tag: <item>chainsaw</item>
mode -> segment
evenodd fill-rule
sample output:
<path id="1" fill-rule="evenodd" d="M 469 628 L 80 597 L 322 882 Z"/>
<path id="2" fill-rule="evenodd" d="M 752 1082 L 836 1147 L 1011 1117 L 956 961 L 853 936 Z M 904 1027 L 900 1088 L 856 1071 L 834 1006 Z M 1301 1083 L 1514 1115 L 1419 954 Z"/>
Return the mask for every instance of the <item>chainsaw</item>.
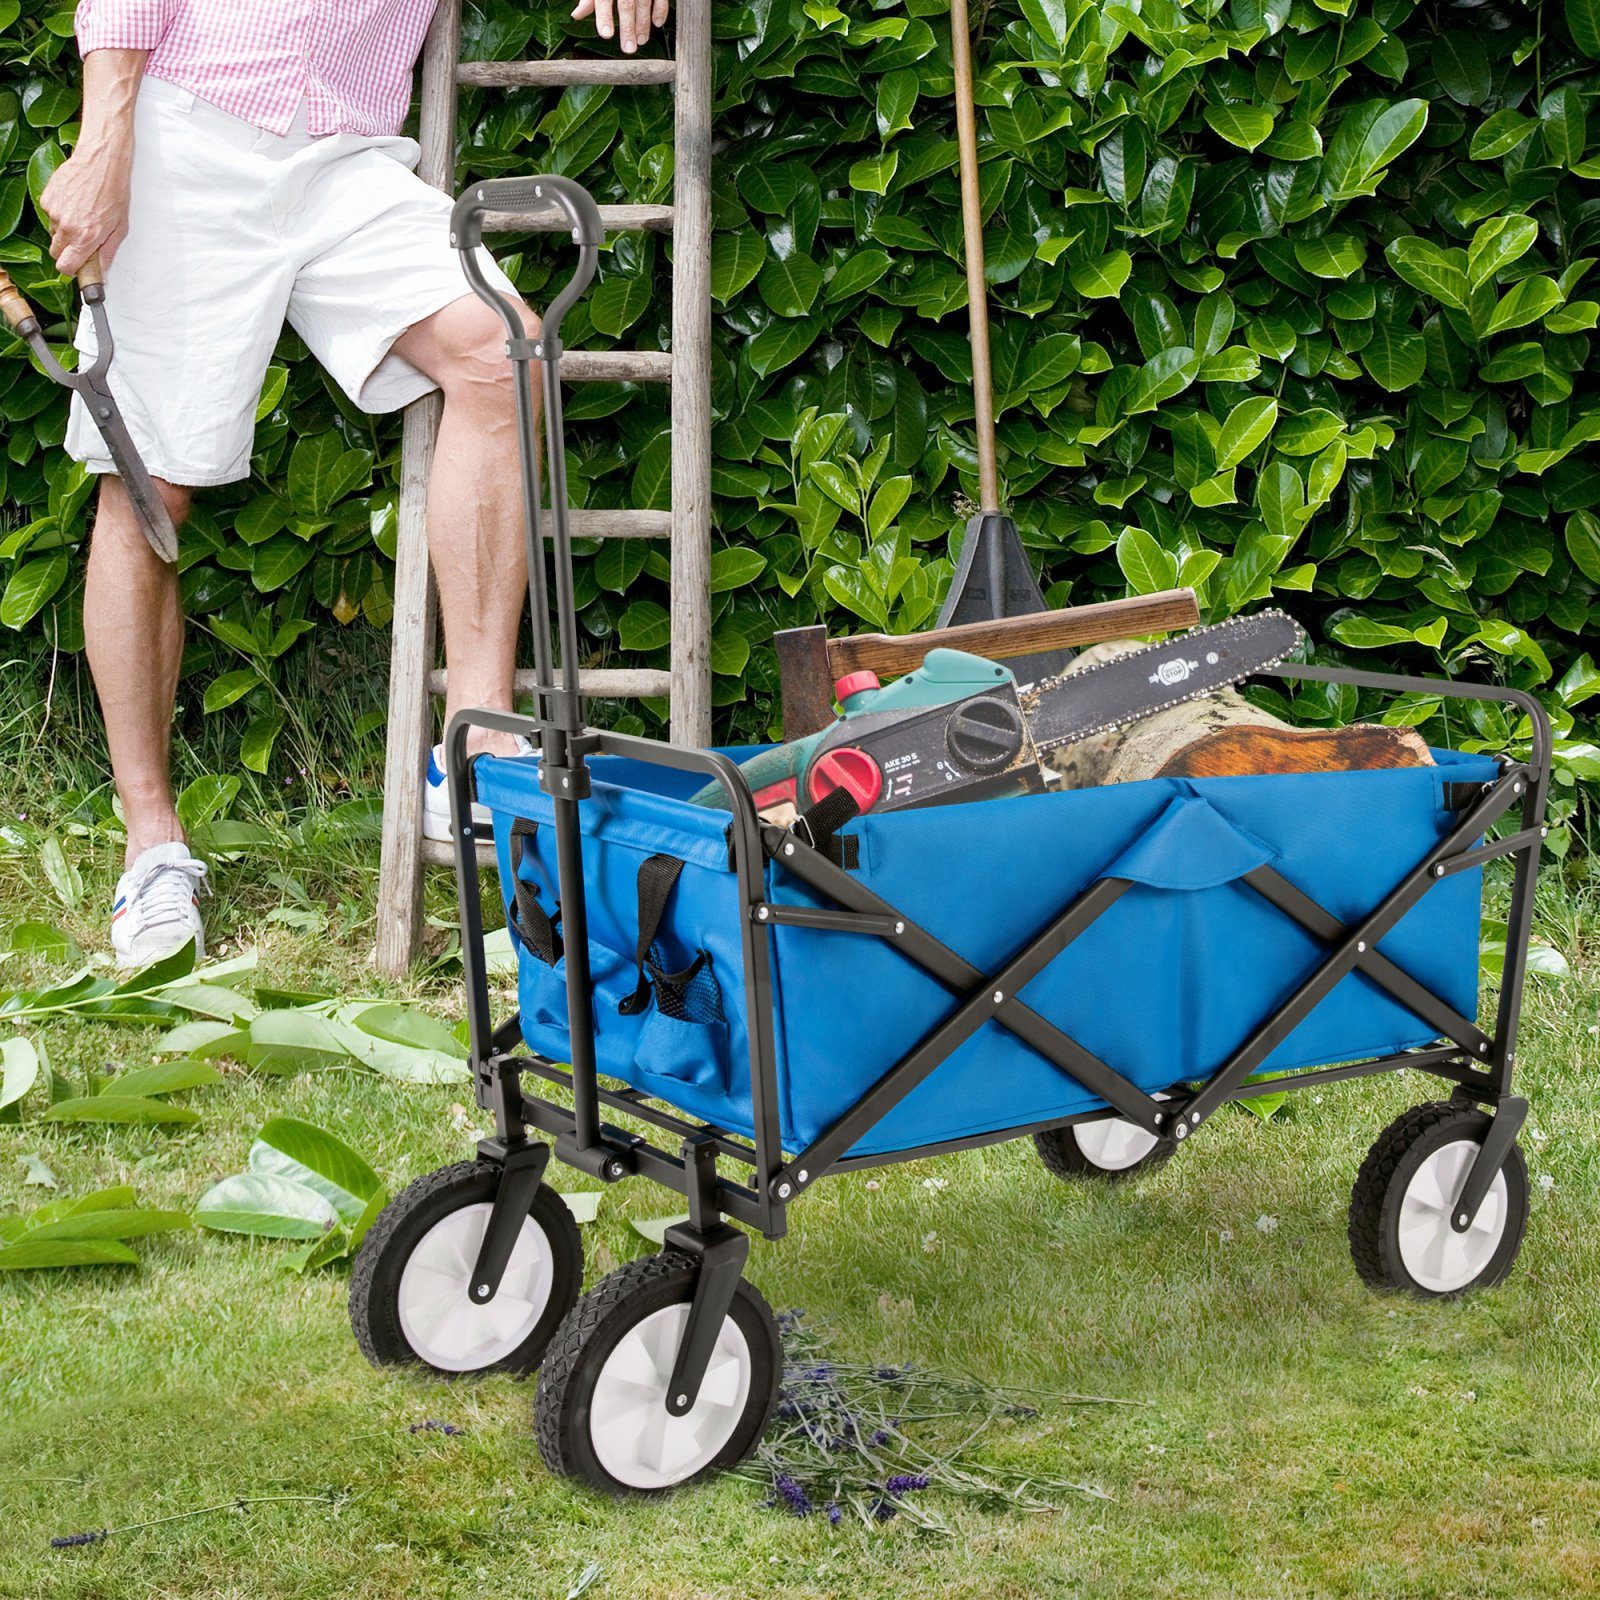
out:
<path id="1" fill-rule="evenodd" d="M 1304 643 L 1303 631 L 1285 613 L 1270 611 L 1241 617 L 1035 684 L 1019 686 L 1011 669 L 980 656 L 947 648 L 932 649 L 920 667 L 884 687 L 872 672 L 851 673 L 834 686 L 842 715 L 818 733 L 759 754 L 740 766 L 759 811 L 787 802 L 803 808 L 843 787 L 865 813 L 1041 792 L 1047 785 L 1040 754 L 1222 690 L 1280 661 Z M 727 799 L 719 783 L 693 795 L 693 803 L 726 809 Z"/>

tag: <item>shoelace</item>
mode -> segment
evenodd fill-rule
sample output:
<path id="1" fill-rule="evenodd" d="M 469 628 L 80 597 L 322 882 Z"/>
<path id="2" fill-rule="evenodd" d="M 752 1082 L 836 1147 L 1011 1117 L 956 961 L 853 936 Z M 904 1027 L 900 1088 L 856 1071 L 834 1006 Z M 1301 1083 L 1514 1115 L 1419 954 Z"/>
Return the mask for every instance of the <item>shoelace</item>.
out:
<path id="1" fill-rule="evenodd" d="M 187 860 L 152 863 L 137 871 L 127 890 L 127 898 L 130 908 L 136 904 L 144 926 L 148 928 L 187 920 L 193 898 L 202 891 L 208 870 L 206 864 L 191 857 Z"/>

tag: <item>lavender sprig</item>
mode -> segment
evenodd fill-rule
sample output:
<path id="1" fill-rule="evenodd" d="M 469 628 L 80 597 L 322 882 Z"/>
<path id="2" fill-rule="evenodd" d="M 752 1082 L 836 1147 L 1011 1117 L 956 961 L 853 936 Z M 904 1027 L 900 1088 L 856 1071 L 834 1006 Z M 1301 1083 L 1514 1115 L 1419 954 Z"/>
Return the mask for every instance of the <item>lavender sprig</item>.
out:
<path id="1" fill-rule="evenodd" d="M 349 1491 L 330 1489 L 316 1494 L 291 1493 L 237 1496 L 227 1501 L 121 1526 L 52 1537 L 50 1543 L 53 1549 L 76 1548 L 104 1542 L 112 1536 L 231 1510 L 242 1511 L 254 1505 L 288 1502 L 307 1502 L 334 1507 L 349 1497 Z"/>

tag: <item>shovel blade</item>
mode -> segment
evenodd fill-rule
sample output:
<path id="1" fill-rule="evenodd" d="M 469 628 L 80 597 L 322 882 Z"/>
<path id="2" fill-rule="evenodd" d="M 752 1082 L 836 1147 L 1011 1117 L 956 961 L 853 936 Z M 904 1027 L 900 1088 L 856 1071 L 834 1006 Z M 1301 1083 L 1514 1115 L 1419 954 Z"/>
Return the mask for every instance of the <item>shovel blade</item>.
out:
<path id="1" fill-rule="evenodd" d="M 998 512 L 980 512 L 969 521 L 961 556 L 936 624 L 940 628 L 1041 612 L 1048 609 L 1013 521 Z M 1072 651 L 1061 650 L 1004 658 L 1021 683 L 1034 683 L 1059 675 L 1073 659 Z"/>

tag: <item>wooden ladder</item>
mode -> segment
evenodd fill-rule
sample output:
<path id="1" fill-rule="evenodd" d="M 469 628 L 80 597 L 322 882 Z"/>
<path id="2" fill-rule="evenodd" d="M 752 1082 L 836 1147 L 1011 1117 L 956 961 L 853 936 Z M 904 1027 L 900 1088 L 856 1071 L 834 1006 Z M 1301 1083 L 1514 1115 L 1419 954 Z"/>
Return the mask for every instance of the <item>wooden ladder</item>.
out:
<path id="1" fill-rule="evenodd" d="M 438 188 L 454 191 L 457 86 L 558 89 L 579 84 L 675 87 L 675 180 L 672 206 L 601 205 L 607 231 L 646 230 L 673 234 L 671 351 L 572 351 L 562 359 L 565 380 L 671 383 L 671 510 L 578 510 L 571 521 L 574 536 L 592 538 L 667 538 L 671 565 L 669 669 L 586 670 L 579 679 L 586 694 L 607 698 L 668 696 L 673 741 L 704 745 L 710 736 L 710 492 L 711 0 L 677 0 L 675 59 L 607 58 L 506 62 L 460 61 L 461 0 L 441 0 L 422 53 L 419 175 Z M 376 958 L 382 972 L 402 975 L 415 959 L 420 932 L 424 866 L 451 862 L 452 847 L 423 839 L 421 829 L 426 751 L 433 738 L 433 699 L 445 690 L 445 672 L 436 669 L 435 599 L 427 551 L 426 496 L 442 406 L 437 393 L 412 404 L 404 417 Z M 484 231 L 553 232 L 562 226 L 556 216 L 490 213 Z M 532 672 L 518 671 L 518 688 L 532 687 Z"/>

